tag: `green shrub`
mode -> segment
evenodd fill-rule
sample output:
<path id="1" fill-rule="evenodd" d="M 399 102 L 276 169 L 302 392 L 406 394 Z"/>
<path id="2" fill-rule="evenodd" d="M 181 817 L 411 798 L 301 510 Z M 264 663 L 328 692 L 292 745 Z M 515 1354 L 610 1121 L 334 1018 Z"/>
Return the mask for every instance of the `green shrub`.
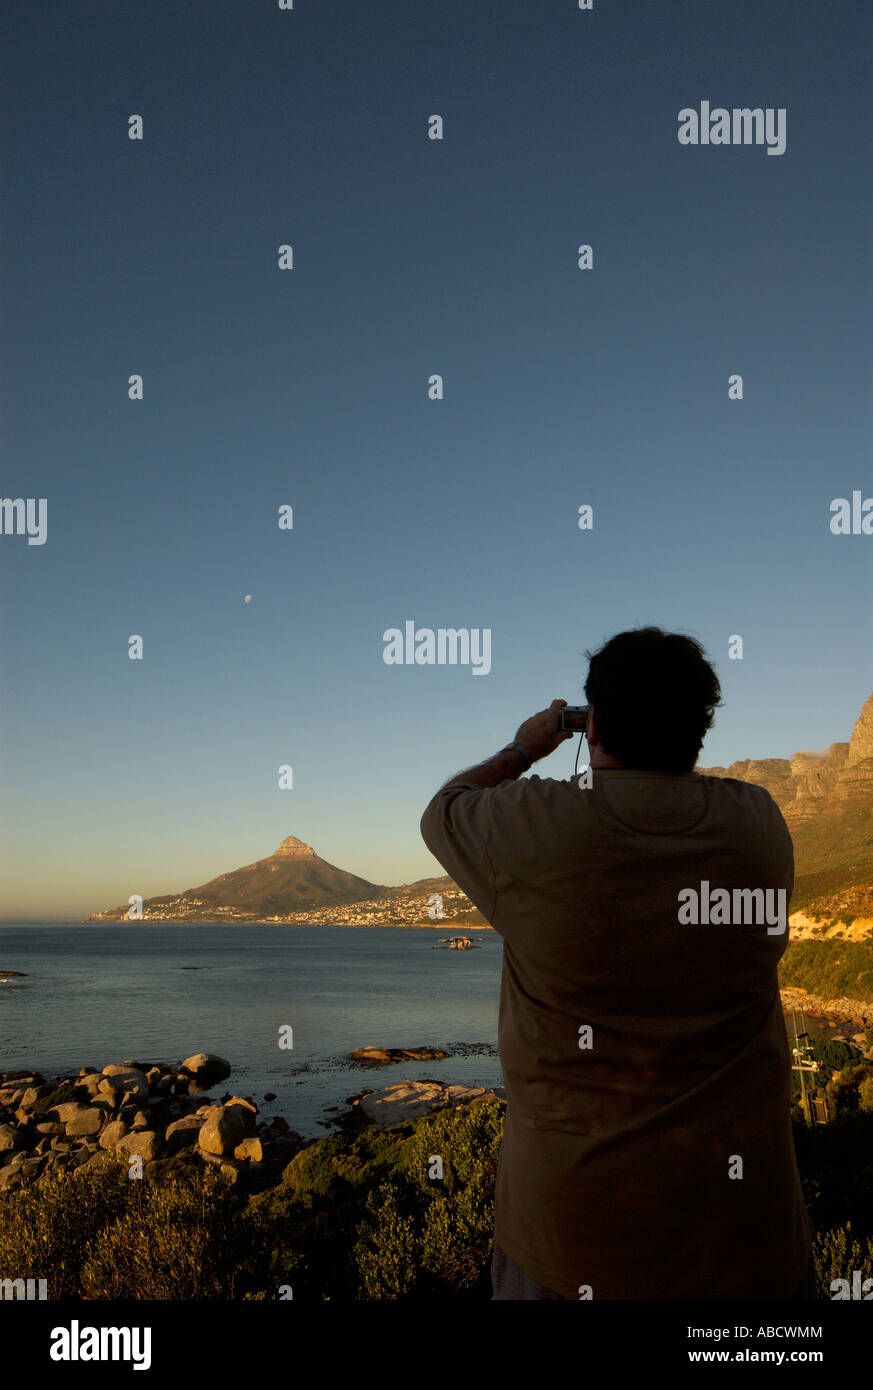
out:
<path id="1" fill-rule="evenodd" d="M 865 1062 L 844 1067 L 833 1080 L 827 1083 L 826 1094 L 837 1115 L 855 1113 L 859 1107 L 859 1095 L 860 1087 L 864 1081 L 873 1076 L 873 1067 Z"/>
<path id="2" fill-rule="evenodd" d="M 873 1277 L 873 1240 L 866 1238 L 859 1240 L 854 1235 L 851 1221 L 842 1226 L 832 1229 L 818 1235 L 814 1243 L 814 1256 L 819 1298 L 833 1298 L 832 1282 L 838 1279 L 847 1279 L 851 1288 L 853 1270 L 861 1271 L 864 1278 Z"/>
<path id="3" fill-rule="evenodd" d="M 484 1281 L 493 1241 L 494 1189 L 503 1125 L 503 1105 L 491 1096 L 464 1106 L 435 1113 L 420 1120 L 404 1149 L 403 1162 L 392 1183 L 382 1185 L 369 1199 L 358 1230 L 354 1253 L 358 1272 L 360 1297 L 376 1298 L 473 1292 Z M 442 1159 L 443 1179 L 431 1180 L 427 1172 L 434 1155 Z"/>
<path id="4" fill-rule="evenodd" d="M 233 1214 L 236 1203 L 225 1182 L 211 1169 L 204 1171 L 197 1186 L 175 1180 L 157 1184 L 131 1180 L 128 1210 L 98 1236 L 81 1268 L 81 1290 L 86 1299 L 178 1300 L 229 1299 L 235 1295 L 235 1276 Z"/>
<path id="5" fill-rule="evenodd" d="M 790 941 L 779 965 L 779 978 L 782 986 L 801 987 L 812 993 L 832 1000 L 844 996 L 870 1002 L 873 998 L 873 939 L 859 942 L 824 940 Z M 797 912 L 803 905 L 796 892 L 792 900 L 792 910 Z"/>
<path id="6" fill-rule="evenodd" d="M 79 1293 L 80 1269 L 89 1249 L 101 1234 L 124 1210 L 132 1183 L 128 1178 L 126 1164 L 110 1162 L 99 1168 L 82 1168 L 73 1174 L 53 1173 L 38 1182 L 30 1181 L 10 1191 L 0 1193 L 0 1267 L 5 1277 L 46 1278 L 49 1299 L 75 1297 Z"/>
<path id="7" fill-rule="evenodd" d="M 859 1110 L 863 1112 L 873 1112 L 873 1071 L 860 1083 L 858 1092 L 859 1100 Z"/>
<path id="8" fill-rule="evenodd" d="M 399 1209 L 397 1192 L 393 1186 L 385 1184 L 367 1196 L 365 1213 L 354 1251 L 362 1295 L 371 1300 L 395 1299 L 410 1295 L 414 1290 L 419 1276 L 419 1241 L 413 1216 L 405 1214 Z"/>

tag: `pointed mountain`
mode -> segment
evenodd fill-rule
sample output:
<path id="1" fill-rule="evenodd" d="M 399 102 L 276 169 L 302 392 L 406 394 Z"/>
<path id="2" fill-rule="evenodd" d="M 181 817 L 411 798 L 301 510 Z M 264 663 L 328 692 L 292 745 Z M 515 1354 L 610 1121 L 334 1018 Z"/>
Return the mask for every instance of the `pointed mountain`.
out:
<path id="1" fill-rule="evenodd" d="M 177 921 L 202 921 L 214 917 L 220 920 L 261 921 L 293 913 L 380 897 L 386 889 L 322 860 L 311 847 L 290 835 L 267 857 L 180 893 L 143 899 L 143 917 Z M 129 908 L 125 905 L 92 916 L 84 920 L 127 920 Z"/>

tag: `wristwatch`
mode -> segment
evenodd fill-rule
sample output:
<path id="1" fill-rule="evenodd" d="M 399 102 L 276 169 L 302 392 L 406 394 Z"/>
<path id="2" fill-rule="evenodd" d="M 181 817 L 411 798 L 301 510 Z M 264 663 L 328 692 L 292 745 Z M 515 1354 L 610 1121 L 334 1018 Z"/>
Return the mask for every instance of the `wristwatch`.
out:
<path id="1" fill-rule="evenodd" d="M 534 761 L 528 752 L 521 743 L 517 741 L 513 741 L 500 750 L 501 752 L 512 751 L 521 755 L 525 762 L 525 770 L 531 767 Z"/>

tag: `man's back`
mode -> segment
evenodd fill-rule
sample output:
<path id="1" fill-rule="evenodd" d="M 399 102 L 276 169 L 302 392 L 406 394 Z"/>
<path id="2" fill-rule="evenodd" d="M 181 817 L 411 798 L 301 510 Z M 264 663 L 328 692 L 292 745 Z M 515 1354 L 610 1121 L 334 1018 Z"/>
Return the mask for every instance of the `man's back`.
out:
<path id="1" fill-rule="evenodd" d="M 788 938 L 766 922 L 685 924 L 683 889 L 761 889 L 786 908 L 793 886 L 792 842 L 778 809 L 766 790 L 730 779 L 603 768 L 593 773 L 593 787 L 534 777 L 483 790 L 462 782 L 448 785 L 431 801 L 421 822 L 424 841 L 505 940 L 499 1036 L 508 1107 L 496 1196 L 495 1241 L 529 1276 L 569 1298 L 588 1285 L 595 1298 L 788 1298 L 805 1273 L 811 1235 L 795 1163 L 789 1115 L 790 1061 L 775 972 Z"/>

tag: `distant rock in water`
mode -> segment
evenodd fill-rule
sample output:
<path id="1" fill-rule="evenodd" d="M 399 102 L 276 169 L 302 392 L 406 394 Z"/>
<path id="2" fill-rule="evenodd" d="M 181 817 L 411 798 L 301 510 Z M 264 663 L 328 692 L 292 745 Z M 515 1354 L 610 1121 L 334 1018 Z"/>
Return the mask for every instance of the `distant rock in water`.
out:
<path id="1" fill-rule="evenodd" d="M 350 1060 L 372 1065 L 382 1065 L 401 1061 L 416 1060 L 434 1060 L 446 1058 L 449 1054 L 440 1048 L 416 1047 L 405 1049 L 397 1048 L 363 1047 L 355 1050 L 348 1054 Z"/>
<path id="2" fill-rule="evenodd" d="M 27 978 L 26 973 L 12 970 L 0 970 L 0 978 Z"/>
<path id="3" fill-rule="evenodd" d="M 231 1064 L 225 1059 L 213 1054 L 200 1053 L 187 1058 L 181 1065 L 181 1070 L 190 1076 L 201 1086 L 209 1086 L 230 1076 L 232 1069 Z"/>

